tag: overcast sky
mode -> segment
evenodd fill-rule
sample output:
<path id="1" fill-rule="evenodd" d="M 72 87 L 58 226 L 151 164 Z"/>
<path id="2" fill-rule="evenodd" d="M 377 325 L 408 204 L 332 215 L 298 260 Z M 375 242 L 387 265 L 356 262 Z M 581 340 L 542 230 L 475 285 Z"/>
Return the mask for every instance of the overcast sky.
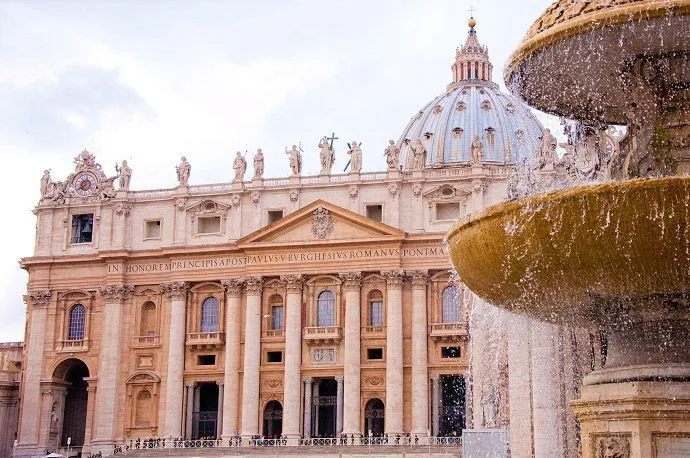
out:
<path id="1" fill-rule="evenodd" d="M 73 158 L 85 148 L 94 153 L 108 175 L 114 175 L 114 163 L 126 158 L 133 169 L 132 189 L 167 188 L 176 184 L 174 167 L 183 153 L 192 165 L 190 184 L 226 182 L 231 178 L 234 152 L 262 148 L 267 158 L 265 176 L 288 176 L 289 169 L 284 147 L 301 141 L 305 152 L 305 174 L 317 171 L 317 142 L 322 135 L 337 133 L 335 170 L 342 170 L 346 162 L 345 143 L 355 139 L 362 142 L 364 171 L 384 170 L 383 150 L 389 139 L 397 139 L 411 116 L 449 84 L 455 49 L 466 40 L 469 0 L 247 1 L 80 0 L 0 2 L 0 152 L 2 160 L 0 190 L 4 201 L 0 263 L 0 341 L 23 340 L 27 274 L 16 263 L 22 257 L 33 255 L 35 217 L 31 212 L 39 198 L 39 181 L 44 168 L 50 168 L 54 180 L 63 180 L 73 169 Z M 500 85 L 505 61 L 537 16 L 550 2 L 543 0 L 486 0 L 474 2 L 479 42 L 488 46 L 496 80 Z"/>

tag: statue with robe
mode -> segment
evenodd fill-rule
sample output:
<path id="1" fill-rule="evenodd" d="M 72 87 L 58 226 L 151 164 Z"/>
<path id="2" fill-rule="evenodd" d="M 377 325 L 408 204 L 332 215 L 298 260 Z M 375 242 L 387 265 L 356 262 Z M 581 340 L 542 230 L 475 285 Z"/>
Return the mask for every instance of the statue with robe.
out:
<path id="1" fill-rule="evenodd" d="M 483 155 L 483 144 L 480 137 L 477 135 L 475 135 L 471 143 L 471 164 L 475 165 L 479 165 L 482 163 Z"/>
<path id="2" fill-rule="evenodd" d="M 413 140 L 410 146 L 413 154 L 413 161 L 412 170 L 420 170 L 424 169 L 426 162 L 426 157 L 427 151 L 423 144 L 419 138 Z"/>
<path id="3" fill-rule="evenodd" d="M 332 167 L 335 161 L 335 156 L 333 148 L 329 144 L 327 137 L 322 137 L 318 145 L 320 149 L 321 175 L 330 175 Z"/>
<path id="4" fill-rule="evenodd" d="M 362 157 L 361 142 L 357 144 L 357 141 L 353 140 L 347 153 L 350 157 L 350 173 L 360 173 L 362 166 Z"/>
<path id="5" fill-rule="evenodd" d="M 246 160 L 241 153 L 238 151 L 235 159 L 233 164 L 233 168 L 235 172 L 235 176 L 233 182 L 239 182 L 239 183 L 243 182 L 245 173 L 246 172 L 247 164 Z"/>
<path id="6" fill-rule="evenodd" d="M 121 165 L 119 168 L 116 163 L 116 170 L 119 175 L 119 190 L 128 191 L 129 189 L 131 178 L 132 173 L 132 169 L 128 165 L 126 160 L 123 160 Z"/>
<path id="7" fill-rule="evenodd" d="M 49 170 L 45 170 L 40 183 L 40 189 L 41 197 L 50 197 L 52 190 L 53 186 Z"/>
<path id="8" fill-rule="evenodd" d="M 292 145 L 291 150 L 288 150 L 286 146 L 285 150 L 285 154 L 289 155 L 289 161 L 290 167 L 292 171 L 292 175 L 296 176 L 301 174 L 302 166 L 302 159 L 301 154 L 296 145 Z"/>
<path id="9" fill-rule="evenodd" d="M 389 140 L 389 144 L 385 150 L 384 155 L 386 156 L 387 168 L 388 171 L 399 171 L 399 158 L 400 150 L 395 144 L 394 140 Z"/>
<path id="10" fill-rule="evenodd" d="M 254 178 L 262 178 L 264 171 L 264 156 L 261 149 L 258 148 L 253 160 L 254 172 Z"/>
<path id="11" fill-rule="evenodd" d="M 185 156 L 182 156 L 180 164 L 176 168 L 177 176 L 180 186 L 187 186 L 191 170 L 191 166 L 187 161 Z"/>

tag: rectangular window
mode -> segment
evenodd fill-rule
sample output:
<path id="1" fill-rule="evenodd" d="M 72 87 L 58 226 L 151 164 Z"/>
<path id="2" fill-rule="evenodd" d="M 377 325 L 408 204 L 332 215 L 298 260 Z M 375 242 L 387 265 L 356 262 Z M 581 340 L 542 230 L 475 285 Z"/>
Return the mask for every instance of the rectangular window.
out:
<path id="1" fill-rule="evenodd" d="M 382 360 L 383 358 L 383 349 L 381 348 L 368 348 L 367 351 L 367 359 L 370 360 Z"/>
<path id="2" fill-rule="evenodd" d="M 88 243 L 92 242 L 93 224 L 93 214 L 82 214 L 78 215 L 73 215 L 72 222 L 72 243 Z"/>
<path id="3" fill-rule="evenodd" d="M 267 362 L 270 363 L 281 363 L 282 361 L 282 351 L 268 351 L 267 354 Z"/>
<path id="4" fill-rule="evenodd" d="M 442 347 L 441 352 L 442 359 L 443 358 L 460 358 L 461 356 L 461 352 L 460 347 Z"/>
<path id="5" fill-rule="evenodd" d="M 382 222 L 383 216 L 383 206 L 379 204 L 375 204 L 371 205 L 366 205 L 366 214 L 367 218 L 371 219 L 377 222 Z"/>
<path id="6" fill-rule="evenodd" d="M 372 301 L 370 304 L 371 309 L 370 310 L 370 321 L 369 326 L 384 326 L 383 317 L 383 301 Z"/>
<path id="7" fill-rule="evenodd" d="M 279 306 L 273 306 L 271 310 L 271 324 L 273 330 L 279 330 L 283 329 L 283 305 Z"/>
<path id="8" fill-rule="evenodd" d="M 152 220 L 145 222 L 145 230 L 144 239 L 161 239 L 161 220 Z"/>
<path id="9" fill-rule="evenodd" d="M 216 356 L 214 355 L 198 355 L 197 358 L 197 365 L 202 366 L 211 366 L 215 365 L 216 360 Z"/>
<path id="10" fill-rule="evenodd" d="M 283 210 L 269 210 L 267 213 L 267 224 L 271 224 L 277 221 L 282 218 L 283 218 Z"/>
<path id="11" fill-rule="evenodd" d="M 198 217 L 198 234 L 219 234 L 221 231 L 221 217 Z"/>
<path id="12" fill-rule="evenodd" d="M 460 208 L 459 203 L 436 203 L 436 221 L 442 221 L 455 220 L 459 218 L 460 214 Z"/>

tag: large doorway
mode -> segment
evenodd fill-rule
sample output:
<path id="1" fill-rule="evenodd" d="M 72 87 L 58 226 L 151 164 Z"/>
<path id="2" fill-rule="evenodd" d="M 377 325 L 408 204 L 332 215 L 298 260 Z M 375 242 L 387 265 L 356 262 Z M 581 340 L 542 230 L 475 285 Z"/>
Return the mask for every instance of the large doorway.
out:
<path id="1" fill-rule="evenodd" d="M 370 435 L 373 437 L 380 437 L 384 435 L 385 413 L 384 403 L 379 398 L 372 398 L 367 403 L 365 407 L 365 435 Z"/>
<path id="2" fill-rule="evenodd" d="M 60 431 L 58 446 L 65 447 L 69 444 L 72 447 L 80 447 L 84 445 L 88 396 L 87 383 L 84 379 L 89 377 L 89 371 L 85 363 L 77 359 L 70 359 L 61 363 L 55 370 L 54 378 L 63 381 L 67 384 L 63 410 L 61 430 L 59 423 L 57 409 L 57 403 L 53 405 L 51 412 L 51 433 Z"/>
<path id="3" fill-rule="evenodd" d="M 441 377 L 440 381 L 441 385 L 441 410 L 439 413 L 439 436 L 460 436 L 465 426 L 465 410 L 466 386 L 464 377 L 459 375 L 447 375 Z"/>
<path id="4" fill-rule="evenodd" d="M 336 437 L 337 413 L 337 384 L 336 380 L 332 378 L 318 380 L 314 385 L 315 394 L 312 398 L 312 426 L 311 437 Z"/>
<path id="5" fill-rule="evenodd" d="M 282 419 L 283 409 L 281 403 L 274 400 L 267 403 L 264 409 L 263 420 L 263 436 L 267 438 L 279 438 L 282 434 Z"/>
<path id="6" fill-rule="evenodd" d="M 199 390 L 198 406 L 196 406 L 193 417 L 193 432 L 192 439 L 211 438 L 216 438 L 217 432 L 217 423 L 219 392 L 219 386 L 214 382 L 212 383 L 199 383 Z"/>

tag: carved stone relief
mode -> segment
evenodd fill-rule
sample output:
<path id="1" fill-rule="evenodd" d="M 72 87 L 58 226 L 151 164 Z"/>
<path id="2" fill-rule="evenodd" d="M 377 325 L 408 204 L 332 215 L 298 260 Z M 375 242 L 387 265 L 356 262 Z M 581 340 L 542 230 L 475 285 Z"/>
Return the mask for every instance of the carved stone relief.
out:
<path id="1" fill-rule="evenodd" d="M 312 350 L 312 363 L 317 364 L 332 364 L 336 362 L 336 352 L 335 348 L 316 348 Z"/>
<path id="2" fill-rule="evenodd" d="M 628 436 L 620 435 L 609 435 L 607 436 L 599 437 L 597 441 L 597 458 L 630 458 L 631 454 L 630 439 Z"/>
<path id="3" fill-rule="evenodd" d="M 312 232 L 315 238 L 324 239 L 328 237 L 333 230 L 333 219 L 329 211 L 323 207 L 319 207 L 314 210 L 313 214 L 312 225 Z"/>

